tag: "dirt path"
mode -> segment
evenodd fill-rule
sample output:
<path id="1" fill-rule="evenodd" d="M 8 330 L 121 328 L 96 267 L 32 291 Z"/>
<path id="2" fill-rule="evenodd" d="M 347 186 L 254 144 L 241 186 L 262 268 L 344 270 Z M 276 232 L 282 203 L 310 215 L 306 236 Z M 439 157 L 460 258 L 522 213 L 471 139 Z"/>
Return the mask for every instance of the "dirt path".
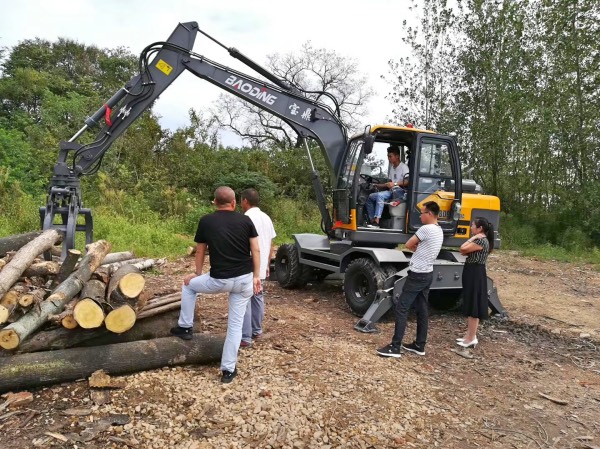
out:
<path id="1" fill-rule="evenodd" d="M 281 290 L 275 283 L 267 283 L 266 335 L 253 346 L 240 352 L 239 377 L 229 386 L 218 383 L 218 365 L 157 370 L 123 377 L 128 384 L 124 389 L 110 391 L 110 403 L 98 406 L 92 403 L 86 381 L 37 390 L 30 409 L 39 412 L 23 423 L 31 412 L 0 418 L 0 448 L 53 447 L 122 448 L 338 448 L 433 448 L 579 448 L 600 446 L 600 298 L 600 276 L 592 267 L 527 259 L 501 251 L 490 259 L 490 274 L 496 281 L 502 302 L 511 315 L 510 321 L 487 321 L 481 332 L 480 344 L 469 360 L 452 352 L 454 339 L 464 331 L 464 318 L 454 313 L 432 312 L 427 356 L 406 355 L 399 359 L 385 359 L 377 356 L 374 349 L 390 341 L 394 323 L 380 323 L 381 334 L 361 334 L 351 329 L 357 319 L 348 312 L 338 283 L 313 284 L 300 291 Z M 206 332 L 217 333 L 226 329 L 225 298 L 219 295 L 200 299 L 197 316 Z M 168 265 L 151 283 L 155 289 L 175 289 L 192 261 L 187 259 Z M 86 416 L 65 416 L 73 407 L 87 412 Z M 45 432 L 53 432 L 70 439 L 65 443 Z M 414 320 L 410 320 L 407 335 L 414 335 Z"/>

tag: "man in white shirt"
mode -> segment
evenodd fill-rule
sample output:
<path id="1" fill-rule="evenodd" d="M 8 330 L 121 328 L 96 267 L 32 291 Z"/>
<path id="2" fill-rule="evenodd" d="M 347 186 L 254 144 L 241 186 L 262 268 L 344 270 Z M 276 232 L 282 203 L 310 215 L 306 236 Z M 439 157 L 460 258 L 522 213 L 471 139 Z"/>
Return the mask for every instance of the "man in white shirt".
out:
<path id="1" fill-rule="evenodd" d="M 389 181 L 382 184 L 374 184 L 380 191 L 370 194 L 367 200 L 366 205 L 368 220 L 370 225 L 379 226 L 379 222 L 382 214 L 385 202 L 391 199 L 404 199 L 405 193 L 405 189 L 408 185 L 409 167 L 401 160 L 399 147 L 395 145 L 390 145 L 387 150 L 387 154 L 389 163 L 388 176 Z"/>
<path id="2" fill-rule="evenodd" d="M 412 237 L 406 243 L 406 248 L 413 252 L 409 264 L 409 271 L 400 296 L 393 298 L 395 318 L 395 329 L 391 344 L 376 350 L 379 355 L 387 357 L 401 357 L 400 348 L 424 357 L 428 328 L 428 296 L 430 287 L 433 280 L 433 265 L 439 254 L 444 238 L 442 228 L 438 225 L 439 205 L 430 200 L 421 207 L 421 219 L 422 225 Z M 417 319 L 416 339 L 413 343 L 407 344 L 402 343 L 405 331 L 408 313 L 414 302 Z"/>
<path id="3" fill-rule="evenodd" d="M 256 189 L 250 188 L 245 190 L 241 194 L 241 207 L 246 216 L 250 218 L 256 228 L 258 235 L 258 240 L 260 251 L 260 278 L 263 282 L 269 275 L 269 270 L 270 260 L 273 258 L 274 250 L 272 242 L 276 235 L 272 221 L 268 215 L 260 210 L 258 206 L 259 202 L 259 195 Z M 252 339 L 260 338 L 263 332 L 262 325 L 264 314 L 264 291 L 262 290 L 258 293 L 254 293 L 249 302 L 246 311 L 243 322 L 241 347 L 248 347 L 252 345 Z"/>

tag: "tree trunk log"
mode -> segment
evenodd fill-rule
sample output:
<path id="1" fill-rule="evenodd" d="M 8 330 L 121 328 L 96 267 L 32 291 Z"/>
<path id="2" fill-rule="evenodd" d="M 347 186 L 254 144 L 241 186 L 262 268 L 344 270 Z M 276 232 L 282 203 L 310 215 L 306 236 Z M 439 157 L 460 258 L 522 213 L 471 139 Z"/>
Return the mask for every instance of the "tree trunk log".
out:
<path id="1" fill-rule="evenodd" d="M 4 295 L 0 300 L 0 304 L 3 308 L 0 312 L 0 324 L 7 322 L 19 304 L 19 300 L 24 293 L 28 290 L 26 286 L 21 283 L 16 284 L 7 292 Z M 7 311 L 4 314 L 4 309 Z"/>
<path id="2" fill-rule="evenodd" d="M 129 251 L 124 252 L 118 252 L 107 254 L 101 265 L 105 265 L 112 264 L 118 262 L 127 261 L 135 258 L 134 252 Z"/>
<path id="3" fill-rule="evenodd" d="M 43 262 L 35 263 L 31 265 L 24 271 L 23 276 L 26 277 L 35 277 L 33 276 L 43 277 L 51 275 L 55 275 L 59 274 L 60 266 L 58 262 L 50 261 L 45 261 Z"/>
<path id="4" fill-rule="evenodd" d="M 139 313 L 167 304 L 179 301 L 181 300 L 181 293 L 178 292 L 161 297 L 155 298 L 150 299 L 144 306 Z"/>
<path id="5" fill-rule="evenodd" d="M 14 235 L 2 238 L 0 238 L 0 257 L 5 256 L 8 252 L 13 251 L 17 251 L 31 241 L 42 234 L 42 230 L 30 233 Z"/>
<path id="6" fill-rule="evenodd" d="M 113 294 L 116 290 L 119 294 L 115 299 L 117 301 L 134 299 L 138 297 L 144 288 L 145 280 L 139 269 L 129 264 L 120 267 L 112 276 L 108 285 L 107 296 L 107 301 L 112 302 Z"/>
<path id="7" fill-rule="evenodd" d="M 77 348 L 18 355 L 0 359 L 0 391 L 12 391 L 74 380 L 87 377 L 97 370 L 102 369 L 111 375 L 116 375 L 159 368 L 167 366 L 190 364 L 204 364 L 216 362 L 221 358 L 224 336 L 212 336 L 196 333 L 191 341 L 185 341 L 177 337 L 171 337 L 86 348 Z"/>
<path id="8" fill-rule="evenodd" d="M 105 317 L 104 307 L 106 302 L 105 299 L 106 285 L 99 280 L 90 280 L 83 288 L 81 295 L 81 300 L 74 306 L 73 316 L 76 322 L 84 329 L 93 329 L 101 326 L 104 321 Z"/>
<path id="9" fill-rule="evenodd" d="M 31 264 L 36 257 L 53 246 L 56 241 L 60 238 L 60 234 L 55 230 L 47 230 L 37 237 L 27 243 L 18 251 L 7 265 L 0 272 L 0 296 L 4 295 Z"/>
<path id="10" fill-rule="evenodd" d="M 177 324 L 178 312 L 173 311 L 139 320 L 131 330 L 122 334 L 115 334 L 104 328 L 67 330 L 63 328 L 59 328 L 38 332 L 17 349 L 19 353 L 26 353 L 50 350 L 63 349 L 80 346 L 95 346 L 141 340 L 159 338 L 170 336 L 170 328 Z M 201 324 L 198 320 L 194 325 L 194 332 L 201 332 Z"/>
<path id="11" fill-rule="evenodd" d="M 104 257 L 110 250 L 110 243 L 104 240 L 100 240 L 90 245 L 89 250 L 82 260 L 79 269 L 74 272 L 62 283 L 58 286 L 46 300 L 41 303 L 39 309 L 32 310 L 16 322 L 8 326 L 0 331 L 0 346 L 6 349 L 15 349 L 26 338 L 47 321 L 49 315 L 59 313 L 72 298 L 79 293 L 83 286 L 89 279 Z M 50 231 L 46 231 L 43 235 Z"/>

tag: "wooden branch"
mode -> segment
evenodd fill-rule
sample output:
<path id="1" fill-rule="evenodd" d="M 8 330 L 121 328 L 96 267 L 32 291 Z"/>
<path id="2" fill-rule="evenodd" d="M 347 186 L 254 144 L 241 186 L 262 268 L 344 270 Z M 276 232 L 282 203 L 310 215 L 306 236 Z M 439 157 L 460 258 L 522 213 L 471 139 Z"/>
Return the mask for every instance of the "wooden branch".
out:
<path id="1" fill-rule="evenodd" d="M 109 375 L 115 375 L 147 370 L 176 365 L 213 363 L 220 360 L 225 337 L 200 334 L 195 334 L 189 342 L 176 337 L 171 337 L 94 347 L 80 348 L 17 355 L 0 359 L 0 391 L 12 391 L 74 380 L 90 376 L 95 370 L 104 369 Z"/>
<path id="2" fill-rule="evenodd" d="M 557 404 L 562 405 L 568 405 L 568 401 L 561 399 L 555 398 L 540 392 L 539 391 L 539 396 L 540 396 Z"/>
<path id="3" fill-rule="evenodd" d="M 50 261 L 43 261 L 45 262 L 34 263 L 31 265 L 24 271 L 23 276 L 28 277 L 43 277 L 53 275 L 57 275 L 59 272 L 60 266 L 58 262 Z"/>
<path id="4" fill-rule="evenodd" d="M 181 299 L 161 306 L 145 310 L 144 310 L 137 315 L 137 319 L 141 319 L 150 317 L 165 313 L 165 312 L 173 310 L 179 310 L 181 307 Z"/>
<path id="5" fill-rule="evenodd" d="M 140 311 L 143 312 L 167 304 L 181 300 L 181 293 L 172 293 L 174 294 L 167 295 L 163 297 L 154 298 L 148 301 Z"/>
<path id="6" fill-rule="evenodd" d="M 60 234 L 55 230 L 47 230 L 37 237 L 27 243 L 18 251 L 7 265 L 0 272 L 0 296 L 4 295 L 17 280 L 21 277 L 24 272 L 38 255 L 46 251 L 53 246 L 56 241 L 60 238 Z"/>
<path id="7" fill-rule="evenodd" d="M 137 259 L 132 259 L 124 261 L 112 263 L 107 265 L 103 265 L 101 269 L 106 269 L 111 276 L 114 273 L 121 267 L 128 264 L 133 264 L 147 260 L 143 258 L 135 258 Z"/>
<path id="8" fill-rule="evenodd" d="M 102 262 L 101 265 L 105 265 L 128 260 L 134 259 L 135 257 L 134 253 L 130 251 L 125 251 L 127 252 L 121 252 L 109 253 Z"/>
<path id="9" fill-rule="evenodd" d="M 6 349 L 13 349 L 19 346 L 19 344 L 47 321 L 49 315 L 56 314 L 61 311 L 64 307 L 73 297 L 79 293 L 83 286 L 89 279 L 104 257 L 110 250 L 110 245 L 107 241 L 101 240 L 91 244 L 88 252 L 81 261 L 80 268 L 74 272 L 62 283 L 58 286 L 46 300 L 41 303 L 39 309 L 35 309 L 26 314 L 20 319 L 0 331 L 0 346 Z M 47 230 L 42 236 L 47 232 L 52 232 Z"/>

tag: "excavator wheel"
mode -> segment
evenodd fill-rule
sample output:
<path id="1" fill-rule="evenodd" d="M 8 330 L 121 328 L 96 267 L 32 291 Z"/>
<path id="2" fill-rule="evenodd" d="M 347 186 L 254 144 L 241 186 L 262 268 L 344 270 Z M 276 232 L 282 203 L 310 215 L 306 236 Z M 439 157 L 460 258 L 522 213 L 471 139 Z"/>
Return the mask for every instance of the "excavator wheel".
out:
<path id="1" fill-rule="evenodd" d="M 308 282 L 307 278 L 309 274 L 308 267 L 304 267 L 300 264 L 299 259 L 298 250 L 294 244 L 283 244 L 278 248 L 275 259 L 275 270 L 278 282 L 281 287 L 288 289 L 292 289 L 302 287 Z"/>
<path id="2" fill-rule="evenodd" d="M 354 314 L 361 317 L 365 314 L 375 298 L 377 290 L 382 289 L 387 276 L 387 273 L 370 258 L 359 258 L 351 261 L 345 272 L 343 285 L 346 302 Z"/>

